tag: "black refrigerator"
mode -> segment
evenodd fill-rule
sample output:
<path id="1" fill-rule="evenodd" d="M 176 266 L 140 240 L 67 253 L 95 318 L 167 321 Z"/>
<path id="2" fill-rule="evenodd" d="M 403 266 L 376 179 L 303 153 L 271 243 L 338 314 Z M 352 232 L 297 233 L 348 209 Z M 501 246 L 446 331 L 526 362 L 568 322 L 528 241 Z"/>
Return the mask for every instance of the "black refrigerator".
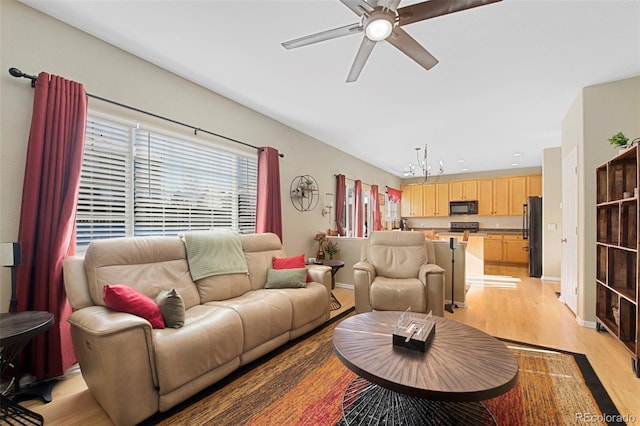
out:
<path id="1" fill-rule="evenodd" d="M 529 260 L 528 262 L 529 276 L 540 278 L 542 275 L 542 197 L 528 197 L 528 203 L 523 205 L 523 238 L 528 241 L 528 246 Z"/>

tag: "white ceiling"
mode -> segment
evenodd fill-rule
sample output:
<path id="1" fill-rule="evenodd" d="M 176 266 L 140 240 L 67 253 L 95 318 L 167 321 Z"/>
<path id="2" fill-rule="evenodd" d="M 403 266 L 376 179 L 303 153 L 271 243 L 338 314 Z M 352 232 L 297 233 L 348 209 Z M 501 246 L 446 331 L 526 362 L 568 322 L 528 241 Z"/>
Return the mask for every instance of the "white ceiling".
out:
<path id="1" fill-rule="evenodd" d="M 21 0 L 27 4 L 174 73 L 199 84 L 396 175 L 400 176 L 415 157 L 414 149 L 428 143 L 430 162 L 434 170 L 442 159 L 447 174 L 469 172 L 538 166 L 542 163 L 542 148 L 560 145 L 561 120 L 582 87 L 640 75 L 640 0 L 508 0 L 408 25 L 403 28 L 441 61 L 430 72 L 423 69 L 386 42 L 378 43 L 357 82 L 344 83 L 363 33 L 287 51 L 279 43 L 301 36 L 357 22 L 357 16 L 337 0 L 94 1 Z M 400 7 L 419 1 L 403 0 Z"/>

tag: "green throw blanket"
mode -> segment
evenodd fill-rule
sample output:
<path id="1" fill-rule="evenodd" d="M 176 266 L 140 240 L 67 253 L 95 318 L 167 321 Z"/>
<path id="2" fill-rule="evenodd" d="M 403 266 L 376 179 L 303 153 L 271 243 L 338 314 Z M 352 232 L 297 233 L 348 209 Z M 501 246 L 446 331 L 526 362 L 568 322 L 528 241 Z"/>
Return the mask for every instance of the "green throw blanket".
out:
<path id="1" fill-rule="evenodd" d="M 237 273 L 248 273 L 248 269 L 246 261 L 239 236 L 231 231 L 194 231 L 181 235 L 185 245 L 190 272 L 194 281 L 210 276 L 217 275 Z"/>

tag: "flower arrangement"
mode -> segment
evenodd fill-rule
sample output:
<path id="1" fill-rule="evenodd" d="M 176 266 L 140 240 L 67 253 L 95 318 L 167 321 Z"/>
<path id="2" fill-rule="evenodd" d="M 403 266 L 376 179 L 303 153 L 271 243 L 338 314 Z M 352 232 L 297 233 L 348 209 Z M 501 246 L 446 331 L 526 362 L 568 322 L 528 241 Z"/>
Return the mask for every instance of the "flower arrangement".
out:
<path id="1" fill-rule="evenodd" d="M 315 235 L 314 240 L 318 242 L 318 249 L 316 253 L 316 259 L 319 260 L 324 260 L 324 245 L 328 240 L 327 233 L 318 231 Z"/>
<path id="2" fill-rule="evenodd" d="M 320 242 L 318 243 L 322 244 L 328 240 L 327 235 L 325 232 L 318 232 L 315 234 L 314 241 Z"/>
<path id="3" fill-rule="evenodd" d="M 339 253 L 340 250 L 338 246 L 338 243 L 334 241 L 327 241 L 324 248 L 325 253 L 327 253 L 330 257 L 331 258 L 338 253 Z"/>

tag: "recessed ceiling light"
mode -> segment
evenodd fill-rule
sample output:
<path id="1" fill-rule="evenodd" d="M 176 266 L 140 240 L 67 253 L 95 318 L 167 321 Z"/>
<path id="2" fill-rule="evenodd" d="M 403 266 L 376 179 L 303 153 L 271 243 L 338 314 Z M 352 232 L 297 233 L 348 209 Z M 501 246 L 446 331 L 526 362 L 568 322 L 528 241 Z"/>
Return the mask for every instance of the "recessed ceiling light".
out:
<path id="1" fill-rule="evenodd" d="M 514 167 L 519 166 L 519 163 L 515 162 L 510 164 L 512 165 L 510 166 Z"/>
<path id="2" fill-rule="evenodd" d="M 463 159 L 459 159 L 458 158 L 457 163 L 463 163 L 466 161 Z"/>
<path id="3" fill-rule="evenodd" d="M 517 152 L 513 154 L 513 157 L 521 157 L 523 154 L 519 152 Z"/>
<path id="4" fill-rule="evenodd" d="M 461 169 L 462 172 L 466 172 L 469 171 L 469 168 L 465 168 L 467 167 Z"/>

